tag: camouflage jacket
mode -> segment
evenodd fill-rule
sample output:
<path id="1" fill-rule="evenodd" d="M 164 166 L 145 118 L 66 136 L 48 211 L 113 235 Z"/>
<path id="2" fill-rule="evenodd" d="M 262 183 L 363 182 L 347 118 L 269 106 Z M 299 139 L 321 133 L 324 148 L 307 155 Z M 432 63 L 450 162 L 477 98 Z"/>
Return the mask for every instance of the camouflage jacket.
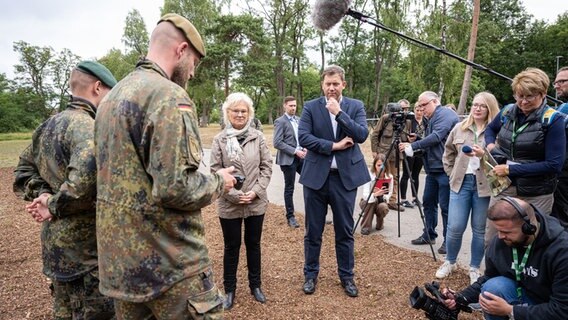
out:
<path id="1" fill-rule="evenodd" d="M 204 226 L 200 209 L 215 200 L 223 192 L 224 182 L 220 175 L 197 172 L 202 152 L 194 106 L 184 89 L 168 79 L 167 74 L 156 64 L 146 60 L 139 63 L 136 69 L 116 85 L 100 104 L 95 127 L 95 150 L 97 162 L 97 235 L 98 240 L 101 292 L 112 297 L 134 302 L 140 302 L 152 300 L 173 286 L 176 282 L 202 272 L 210 266 L 205 239 Z"/>
<path id="2" fill-rule="evenodd" d="M 72 281 L 97 267 L 97 252 L 95 230 L 96 169 L 94 154 L 94 121 L 96 109 L 89 101 L 74 97 L 66 110 L 52 117 L 39 126 L 33 134 L 32 143 L 23 152 L 15 172 L 14 192 L 25 200 L 31 201 L 42 193 L 54 194 L 47 203 L 54 218 L 50 221 L 43 222 L 41 236 L 42 243 L 43 271 L 49 278 L 61 281 Z"/>

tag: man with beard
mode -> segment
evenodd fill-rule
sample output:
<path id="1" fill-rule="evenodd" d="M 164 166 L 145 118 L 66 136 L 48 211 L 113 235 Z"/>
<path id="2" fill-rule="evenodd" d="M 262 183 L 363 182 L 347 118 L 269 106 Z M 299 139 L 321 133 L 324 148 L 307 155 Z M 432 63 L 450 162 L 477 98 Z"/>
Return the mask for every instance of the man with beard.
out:
<path id="1" fill-rule="evenodd" d="M 303 166 L 299 182 L 304 185 L 305 220 L 304 253 L 305 257 L 303 290 L 306 295 L 315 293 L 320 264 L 319 260 L 328 205 L 332 208 L 335 236 L 335 246 L 339 278 L 346 294 L 351 297 L 358 297 L 358 290 L 354 281 L 354 263 L 353 212 L 357 189 L 371 179 L 359 145 L 365 141 L 368 135 L 365 110 L 362 101 L 343 96 L 342 93 L 346 85 L 344 68 L 332 64 L 324 69 L 321 76 L 321 86 L 324 96 L 308 101 L 304 106 L 298 130 L 299 144 L 308 150 Z"/>
<path id="2" fill-rule="evenodd" d="M 193 77 L 196 66 L 205 55 L 204 44 L 196 28 L 186 19 L 176 14 L 165 14 L 152 33 L 147 57 L 138 63 L 136 69 L 122 80 L 101 104 L 95 123 L 95 147 L 97 167 L 97 235 L 98 239 L 101 292 L 116 299 L 115 306 L 118 319 L 219 319 L 223 317 L 222 297 L 214 281 L 206 244 L 201 209 L 232 187 L 236 181 L 232 175 L 233 167 L 222 169 L 213 174 L 203 174 L 197 170 L 201 161 L 202 148 L 198 130 L 195 106 L 184 89 L 187 81 Z"/>
<path id="3" fill-rule="evenodd" d="M 554 201 L 551 215 L 557 217 L 566 226 L 568 226 L 568 156 L 564 162 L 562 172 L 559 174 L 557 187 L 554 192 Z M 564 101 L 568 101 L 568 67 L 562 67 L 558 72 L 554 82 L 553 83 L 558 98 Z M 558 107 L 557 111 L 563 113 L 565 118 L 565 128 L 568 129 L 568 103 L 564 103 Z M 567 147 L 568 145 L 568 135 L 567 137 Z"/>
<path id="4" fill-rule="evenodd" d="M 517 198 L 505 197 L 496 202 L 488 211 L 488 218 L 497 230 L 498 234 L 490 243 L 485 256 L 486 266 L 485 275 L 459 293 L 470 303 L 479 302 L 486 319 L 568 319 L 568 235 L 557 219 L 539 212 L 533 205 Z M 455 307 L 455 293 L 447 289 L 445 304 L 451 308 Z"/>

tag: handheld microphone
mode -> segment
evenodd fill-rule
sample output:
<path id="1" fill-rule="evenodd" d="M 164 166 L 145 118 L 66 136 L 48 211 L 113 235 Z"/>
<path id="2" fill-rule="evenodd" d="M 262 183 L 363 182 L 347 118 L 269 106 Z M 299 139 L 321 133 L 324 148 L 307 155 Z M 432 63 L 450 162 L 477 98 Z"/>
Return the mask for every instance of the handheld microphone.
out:
<path id="1" fill-rule="evenodd" d="M 462 148 L 462 152 L 465 153 L 471 153 L 473 150 L 470 146 L 466 145 L 465 144 Z"/>
<path id="2" fill-rule="evenodd" d="M 316 0 L 315 4 L 313 8 L 311 16 L 313 24 L 318 30 L 325 31 L 331 29 L 335 25 L 342 19 L 349 10 L 351 0 Z"/>

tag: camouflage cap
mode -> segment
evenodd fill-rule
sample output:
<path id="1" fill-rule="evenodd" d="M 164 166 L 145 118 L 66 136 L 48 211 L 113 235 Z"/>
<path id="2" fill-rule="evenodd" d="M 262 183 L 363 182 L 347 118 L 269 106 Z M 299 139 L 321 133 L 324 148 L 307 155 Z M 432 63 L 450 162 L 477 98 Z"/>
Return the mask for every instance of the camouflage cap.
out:
<path id="1" fill-rule="evenodd" d="M 164 21 L 168 21 L 172 23 L 176 27 L 184 34 L 186 38 L 201 55 L 203 57 L 205 57 L 206 53 L 205 47 L 202 39 L 199 33 L 192 23 L 187 19 L 177 14 L 173 13 L 168 13 L 159 20 L 158 24 Z"/>
<path id="2" fill-rule="evenodd" d="M 112 88 L 116 85 L 117 81 L 111 72 L 103 65 L 95 61 L 82 61 L 77 65 L 76 69 L 93 76 L 100 80 L 101 82 L 110 88 Z"/>

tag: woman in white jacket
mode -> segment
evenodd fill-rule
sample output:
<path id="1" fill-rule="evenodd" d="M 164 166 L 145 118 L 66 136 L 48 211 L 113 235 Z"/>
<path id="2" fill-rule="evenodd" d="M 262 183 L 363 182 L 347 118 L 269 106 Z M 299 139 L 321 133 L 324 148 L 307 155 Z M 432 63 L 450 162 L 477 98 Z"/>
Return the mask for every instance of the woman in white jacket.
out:
<path id="1" fill-rule="evenodd" d="M 387 202 L 393 191 L 393 176 L 387 172 L 391 172 L 389 165 L 384 154 L 377 154 L 374 159 L 371 174 L 372 180 L 363 186 L 363 197 L 360 202 L 360 206 L 364 213 L 361 228 L 361 235 L 369 235 L 372 227 L 373 217 L 377 216 L 376 230 L 382 230 L 383 228 L 384 217 L 388 214 L 389 210 Z M 373 191 L 368 204 L 366 203 L 372 184 L 373 186 Z M 376 177 L 380 172 L 378 180 Z M 384 164 L 385 168 L 381 171 Z"/>

